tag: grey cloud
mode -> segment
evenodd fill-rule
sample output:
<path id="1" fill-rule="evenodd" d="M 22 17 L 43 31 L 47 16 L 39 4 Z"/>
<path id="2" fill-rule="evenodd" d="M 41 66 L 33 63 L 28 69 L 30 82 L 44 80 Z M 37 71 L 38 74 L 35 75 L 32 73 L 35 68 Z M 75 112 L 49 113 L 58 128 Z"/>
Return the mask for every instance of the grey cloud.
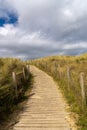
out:
<path id="1" fill-rule="evenodd" d="M 87 35 L 86 37 L 87 31 L 87 16 L 86 18 L 87 15 L 83 16 L 85 17 L 82 17 L 79 19 L 69 27 L 68 28 L 64 33 L 63 35 L 62 33 L 62 37 L 66 40 L 67 43 L 67 41 L 72 43 L 75 42 L 79 42 L 83 41 L 87 42 Z"/>
<path id="2" fill-rule="evenodd" d="M 86 45 L 87 39 L 86 35 L 87 31 L 87 10 L 86 5 L 87 7 L 87 1 L 85 0 L 84 1 L 80 0 L 72 0 L 74 1 L 68 0 L 28 0 L 30 1 L 24 0 L 3 0 L 3 2 L 0 0 L 0 4 L 1 5 L 2 2 L 2 7 L 0 6 L 0 15 L 7 15 L 7 12 L 4 14 L 5 13 L 4 9 L 10 12 L 12 11 L 17 13 L 18 17 L 18 24 L 14 27 L 10 27 L 11 25 L 7 27 L 3 27 L 4 30 L 1 30 L 0 37 L 0 48 L 1 52 L 0 55 L 7 55 L 24 57 L 28 58 L 40 57 L 48 55 L 67 54 L 74 55 L 85 52 L 87 51 L 87 47 Z M 81 46 L 85 42 L 84 46 L 85 47 Z M 34 33 L 35 34 L 37 35 L 35 37 Z M 10 32 L 14 31 L 13 32 L 13 33 Z"/>
<path id="3" fill-rule="evenodd" d="M 6 45 L 2 45 L 2 47 L 0 44 L 0 56 L 11 57 L 9 56 L 15 57 L 19 57 L 23 59 L 29 59 L 41 57 L 53 55 L 58 55 L 56 54 L 63 55 L 75 55 L 86 52 L 87 48 L 83 47 L 82 48 L 80 47 L 68 49 L 66 48 L 65 50 L 62 45 L 61 49 L 60 47 L 56 48 L 58 47 L 55 48 L 47 46 L 49 45 L 43 47 L 41 46 L 36 47 L 38 46 L 31 46 L 27 45 L 25 46 L 24 44 L 20 46 L 16 45 L 15 46 L 15 42 L 14 45 L 9 45 L 11 46 Z"/>

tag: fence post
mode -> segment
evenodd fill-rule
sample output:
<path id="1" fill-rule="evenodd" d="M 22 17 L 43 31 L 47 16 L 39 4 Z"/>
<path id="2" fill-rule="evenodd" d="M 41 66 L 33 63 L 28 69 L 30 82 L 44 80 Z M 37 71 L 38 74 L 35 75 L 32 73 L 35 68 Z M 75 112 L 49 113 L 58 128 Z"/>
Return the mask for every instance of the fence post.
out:
<path id="1" fill-rule="evenodd" d="M 23 75 L 25 81 L 26 76 L 25 72 L 25 68 L 23 66 Z"/>
<path id="2" fill-rule="evenodd" d="M 68 85 L 68 90 L 70 90 L 70 68 L 71 67 L 67 66 L 67 73 Z"/>
<path id="3" fill-rule="evenodd" d="M 60 64 L 58 64 L 58 66 L 59 78 L 61 81 L 62 76 L 60 68 Z"/>
<path id="4" fill-rule="evenodd" d="M 17 87 L 17 82 L 16 73 L 14 72 L 12 72 L 12 76 L 15 89 L 15 94 L 16 98 L 18 98 L 18 94 Z"/>
<path id="5" fill-rule="evenodd" d="M 57 73 L 57 69 L 58 65 L 55 61 L 55 66 L 54 64 L 55 70 L 55 75 Z"/>
<path id="6" fill-rule="evenodd" d="M 80 74 L 80 85 L 81 89 L 82 101 L 82 109 L 84 109 L 84 105 L 86 105 L 86 97 L 85 93 L 84 80 L 84 72 L 83 72 L 81 73 Z"/>
<path id="7" fill-rule="evenodd" d="M 28 74 L 28 78 L 29 78 L 30 72 L 29 65 L 26 65 L 27 70 Z"/>

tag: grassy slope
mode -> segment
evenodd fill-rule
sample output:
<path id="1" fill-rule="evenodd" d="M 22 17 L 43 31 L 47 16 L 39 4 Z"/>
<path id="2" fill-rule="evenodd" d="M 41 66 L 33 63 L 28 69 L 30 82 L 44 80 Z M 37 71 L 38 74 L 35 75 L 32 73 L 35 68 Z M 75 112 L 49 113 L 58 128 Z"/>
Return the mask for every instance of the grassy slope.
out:
<path id="1" fill-rule="evenodd" d="M 8 118 L 5 118 L 12 112 L 13 112 L 17 104 L 21 99 L 18 101 L 15 100 L 15 91 L 13 86 L 12 73 L 13 71 L 17 73 L 21 72 L 23 69 L 24 66 L 25 68 L 26 63 L 25 63 L 19 59 L 7 58 L 0 58 L 0 125 L 2 121 Z M 27 89 L 27 83 L 25 83 L 25 89 Z"/>
<path id="2" fill-rule="evenodd" d="M 86 98 L 86 103 L 87 101 L 87 70 L 87 54 L 83 54 L 85 55 L 77 56 L 53 56 L 39 59 L 30 61 L 32 62 L 29 63 L 35 65 L 46 72 L 54 78 L 59 85 L 63 92 L 71 108 L 71 111 L 77 113 L 79 115 L 79 119 L 77 121 L 77 125 L 81 127 L 79 128 L 82 130 L 87 130 L 87 104 L 85 105 L 83 105 L 82 100 L 81 90 L 80 83 L 80 73 L 83 72 L 84 72 L 84 83 Z M 69 71 L 70 78 L 69 80 L 67 74 L 68 72 L 68 68 L 70 71 Z"/>

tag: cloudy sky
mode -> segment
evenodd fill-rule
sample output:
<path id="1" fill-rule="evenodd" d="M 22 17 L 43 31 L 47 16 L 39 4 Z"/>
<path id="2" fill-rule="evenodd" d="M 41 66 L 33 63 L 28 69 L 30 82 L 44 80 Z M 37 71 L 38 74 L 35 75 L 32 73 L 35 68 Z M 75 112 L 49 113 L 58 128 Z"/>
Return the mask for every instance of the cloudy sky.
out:
<path id="1" fill-rule="evenodd" d="M 76 55 L 81 54 L 87 52 L 87 0 L 0 0 L 0 57 L 16 57 L 25 59 L 36 58 L 51 55 Z"/>

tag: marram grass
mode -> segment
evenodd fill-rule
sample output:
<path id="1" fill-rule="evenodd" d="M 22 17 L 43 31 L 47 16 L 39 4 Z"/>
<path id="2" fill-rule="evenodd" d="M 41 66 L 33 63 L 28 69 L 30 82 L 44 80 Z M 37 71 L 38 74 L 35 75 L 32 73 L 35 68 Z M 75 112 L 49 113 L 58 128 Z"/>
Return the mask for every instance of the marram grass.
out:
<path id="1" fill-rule="evenodd" d="M 79 118 L 78 118 L 76 123 L 77 123 L 79 130 L 87 130 L 87 54 L 83 54 L 85 55 L 75 56 L 54 56 L 42 58 L 35 60 L 29 61 L 29 64 L 32 64 L 38 67 L 53 77 L 53 79 L 57 82 L 60 87 L 60 88 L 64 94 L 70 106 L 72 112 L 77 113 Z M 86 104 L 83 104 L 82 97 L 82 93 L 80 81 L 80 74 L 83 73 L 84 73 L 84 80 L 85 96 Z"/>

